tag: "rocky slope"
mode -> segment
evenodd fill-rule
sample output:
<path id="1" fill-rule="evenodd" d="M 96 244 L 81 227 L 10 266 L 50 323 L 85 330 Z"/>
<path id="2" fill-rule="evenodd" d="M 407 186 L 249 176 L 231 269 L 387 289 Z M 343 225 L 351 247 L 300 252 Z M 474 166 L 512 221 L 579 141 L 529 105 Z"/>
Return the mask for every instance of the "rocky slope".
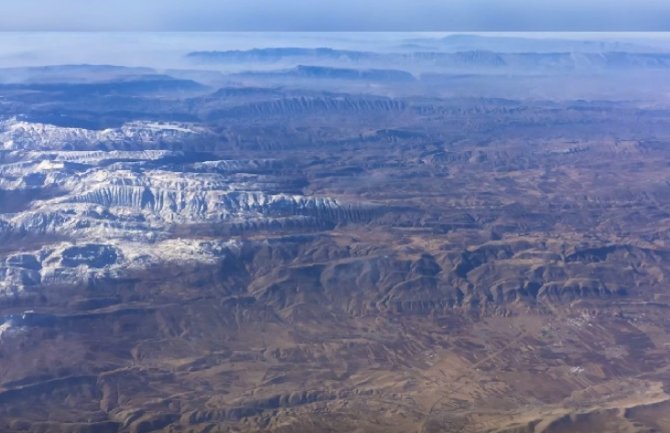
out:
<path id="1" fill-rule="evenodd" d="M 188 140 L 208 133 L 200 127 L 154 123 L 129 124 L 117 129 L 99 131 L 22 122 L 11 119 L 2 123 L 6 163 L 0 167 L 0 187 L 5 195 L 15 202 L 1 214 L 3 237 L 28 236 L 59 239 L 56 243 L 43 242 L 39 249 L 8 257 L 0 271 L 4 296 L 17 295 L 28 288 L 53 283 L 65 283 L 99 274 L 119 273 L 130 265 L 163 263 L 169 260 L 200 260 L 206 263 L 219 255 L 226 245 L 194 240 L 173 244 L 171 230 L 178 225 L 183 232 L 190 226 L 218 225 L 219 230 L 272 226 L 277 227 L 323 225 L 347 220 L 357 210 L 366 210 L 366 205 L 343 202 L 329 197 L 309 197 L 302 195 L 294 179 L 286 179 L 272 170 L 282 163 L 272 160 L 216 159 L 215 155 L 187 155 L 182 152 L 151 150 L 166 143 Z M 134 150 L 106 150 L 127 147 Z"/>
<path id="2" fill-rule="evenodd" d="M 364 93 L 234 85 L 201 96 L 87 95 L 86 104 L 42 90 L 5 95 L 0 137 L 0 431 L 15 432 L 349 432 L 670 432 L 664 417 L 670 401 L 669 349 L 670 189 L 667 177 L 670 128 L 668 105 L 652 102 L 443 97 L 454 88 L 436 87 L 431 95 L 396 96 L 379 91 L 376 81 Z M 485 54 L 463 57 L 462 62 L 496 61 Z M 340 55 L 308 51 L 311 57 Z"/>

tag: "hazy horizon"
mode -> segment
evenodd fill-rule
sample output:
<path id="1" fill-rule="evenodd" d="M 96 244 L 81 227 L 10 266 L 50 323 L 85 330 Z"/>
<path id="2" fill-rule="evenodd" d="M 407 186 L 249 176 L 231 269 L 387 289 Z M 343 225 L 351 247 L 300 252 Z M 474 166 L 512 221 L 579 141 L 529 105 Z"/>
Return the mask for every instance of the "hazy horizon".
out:
<path id="1" fill-rule="evenodd" d="M 394 52 L 403 50 L 403 45 L 418 40 L 438 43 L 441 38 L 453 35 L 469 35 L 506 38 L 524 38 L 550 41 L 555 40 L 577 40 L 603 42 L 617 42 L 640 45 L 639 51 L 669 51 L 670 32 L 0 32 L 0 68 L 75 64 L 111 64 L 125 66 L 152 66 L 158 68 L 194 67 L 184 62 L 184 55 L 190 51 L 207 50 L 244 50 L 256 48 L 285 47 L 304 47 L 308 48 L 327 47 L 339 49 L 369 50 Z M 448 49 L 441 46 L 438 50 Z"/>

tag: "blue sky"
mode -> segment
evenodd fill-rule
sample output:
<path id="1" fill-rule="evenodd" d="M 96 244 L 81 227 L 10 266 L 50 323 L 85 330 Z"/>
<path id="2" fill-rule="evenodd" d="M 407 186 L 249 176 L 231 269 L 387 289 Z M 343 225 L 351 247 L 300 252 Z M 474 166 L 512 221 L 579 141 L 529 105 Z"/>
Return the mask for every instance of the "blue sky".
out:
<path id="1" fill-rule="evenodd" d="M 56 0 L 0 0 L 0 30 L 12 31 L 35 30 L 99 30 L 122 31 L 128 30 L 254 31 L 376 31 L 380 30 L 403 31 L 602 31 L 670 31 L 670 0 L 402 0 Z"/>

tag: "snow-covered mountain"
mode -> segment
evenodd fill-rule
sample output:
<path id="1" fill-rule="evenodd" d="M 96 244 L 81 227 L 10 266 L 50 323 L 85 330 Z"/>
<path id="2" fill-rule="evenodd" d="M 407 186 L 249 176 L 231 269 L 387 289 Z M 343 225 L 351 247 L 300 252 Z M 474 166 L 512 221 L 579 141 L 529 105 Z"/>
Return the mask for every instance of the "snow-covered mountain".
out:
<path id="1" fill-rule="evenodd" d="M 82 128 L 64 127 L 47 124 L 23 121 L 15 118 L 11 118 L 0 122 L 0 145 L 3 150 L 57 150 L 112 149 L 122 145 L 133 145 L 151 147 L 184 141 L 206 133 L 206 129 L 188 124 L 149 122 L 138 121 L 125 124 L 120 127 L 102 130 L 90 130 Z"/>
<path id="2" fill-rule="evenodd" d="M 121 275 L 128 269 L 174 260 L 182 262 L 192 260 L 206 262 L 221 256 L 232 244 L 227 240 L 206 240 L 187 234 L 193 231 L 188 227 L 215 227 L 222 230 L 293 226 L 333 221 L 359 207 L 333 198 L 305 196 L 276 172 L 279 161 L 219 159 L 192 162 L 183 152 L 147 149 L 147 143 L 174 142 L 208 134 L 205 129 L 197 126 L 146 122 L 129 124 L 117 129 L 98 131 L 38 124 L 10 119 L 0 123 L 4 162 L 0 167 L 0 189 L 8 202 L 0 210 L 0 237 L 16 240 L 29 235 L 42 241 L 35 247 L 0 259 L 0 295 L 15 296 L 44 285 L 68 282 L 83 282 L 92 277 Z M 117 143 L 131 143 L 130 150 L 93 150 L 104 148 L 113 149 Z M 180 228 L 179 236 L 174 234 L 176 227 Z"/>

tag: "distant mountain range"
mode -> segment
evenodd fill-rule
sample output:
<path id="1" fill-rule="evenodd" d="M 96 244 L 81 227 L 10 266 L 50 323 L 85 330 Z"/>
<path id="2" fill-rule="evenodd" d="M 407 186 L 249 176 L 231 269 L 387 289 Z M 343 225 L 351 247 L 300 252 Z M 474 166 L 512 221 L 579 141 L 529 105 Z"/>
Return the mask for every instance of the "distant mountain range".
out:
<path id="1" fill-rule="evenodd" d="M 187 54 L 187 57 L 197 60 L 212 61 L 265 61 L 280 60 L 290 58 L 333 59 L 362 60 L 377 57 L 377 53 L 358 51 L 342 50 L 330 48 L 309 48 L 287 47 L 280 47 L 278 48 L 262 48 L 246 50 L 210 51 L 195 51 Z"/>
<path id="2" fill-rule="evenodd" d="M 652 45 L 641 43 L 627 42 L 612 40 L 590 40 L 562 38 L 556 36 L 550 37 L 495 36 L 468 34 L 455 34 L 439 38 L 415 38 L 409 39 L 401 46 L 408 49 L 436 50 L 446 52 L 456 52 L 476 50 L 482 50 L 513 53 L 524 52 L 549 53 L 556 52 L 574 52 L 591 53 L 614 52 L 655 52 L 662 51 Z"/>
<path id="3" fill-rule="evenodd" d="M 325 79 L 375 81 L 389 81 L 410 82 L 415 80 L 414 76 L 408 72 L 400 70 L 386 69 L 364 69 L 338 68 L 323 66 L 315 66 L 299 65 L 294 68 L 285 70 L 254 72 L 248 72 L 241 75 L 271 78 L 284 77 L 282 78 Z"/>
<path id="4" fill-rule="evenodd" d="M 581 70 L 654 69 L 665 69 L 670 67 L 670 53 L 648 53 L 619 51 L 591 52 L 586 51 L 580 52 L 571 51 L 557 52 L 499 52 L 487 50 L 474 50 L 454 52 L 422 51 L 391 53 L 373 53 L 362 51 L 345 51 L 329 49 L 275 48 L 241 51 L 222 51 L 190 52 L 187 58 L 200 63 L 225 64 L 267 63 L 293 63 L 298 65 L 305 60 L 323 65 L 334 66 L 334 61 L 348 65 L 379 65 L 391 66 L 402 65 L 416 68 L 425 67 L 437 67 L 447 69 L 472 69 L 480 71 L 491 69 L 516 69 L 550 71 L 558 69 L 562 71 Z M 318 76 L 335 71 L 302 66 L 294 72 L 302 76 Z M 360 77 L 362 73 L 352 74 Z M 343 70 L 335 75 L 344 74 Z"/>

